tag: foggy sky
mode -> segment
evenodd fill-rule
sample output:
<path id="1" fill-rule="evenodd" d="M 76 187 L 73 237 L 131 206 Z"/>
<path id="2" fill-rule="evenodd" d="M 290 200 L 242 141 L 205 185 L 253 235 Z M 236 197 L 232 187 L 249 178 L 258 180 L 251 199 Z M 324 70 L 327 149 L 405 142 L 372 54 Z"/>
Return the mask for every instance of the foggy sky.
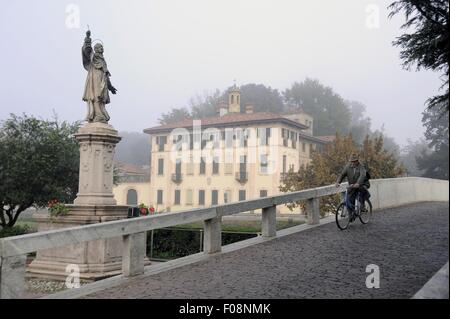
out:
<path id="1" fill-rule="evenodd" d="M 112 102 L 107 107 L 111 117 L 110 123 L 118 130 L 139 132 L 156 124 L 159 115 L 173 107 L 186 107 L 191 97 L 218 88 L 222 90 L 233 84 L 235 78 L 238 84 L 261 83 L 283 91 L 296 81 L 303 81 L 305 77 L 316 78 L 346 99 L 359 101 L 366 104 L 375 129 L 384 125 L 386 133 L 394 137 L 398 143 L 404 144 L 408 138 L 417 139 L 423 135 L 421 116 L 426 99 L 436 93 L 441 83 L 437 74 L 430 72 L 409 72 L 401 68 L 400 49 L 392 47 L 391 42 L 403 32 L 398 28 L 404 20 L 402 15 L 388 21 L 386 8 L 391 1 L 371 1 L 355 0 L 335 1 L 265 0 L 111 1 L 0 0 L 0 120 L 7 118 L 10 113 L 25 113 L 49 119 L 53 109 L 62 120 L 76 121 L 85 118 L 86 106 L 81 100 L 86 74 L 81 61 L 81 48 L 88 23 L 92 32 L 92 38 L 103 40 L 112 83 L 118 90 L 118 95 L 111 95 Z M 80 7 L 80 28 L 68 28 L 66 8 L 69 3 Z M 365 12 L 371 3 L 380 7 L 380 28 L 370 29 L 365 25 L 370 12 Z"/>

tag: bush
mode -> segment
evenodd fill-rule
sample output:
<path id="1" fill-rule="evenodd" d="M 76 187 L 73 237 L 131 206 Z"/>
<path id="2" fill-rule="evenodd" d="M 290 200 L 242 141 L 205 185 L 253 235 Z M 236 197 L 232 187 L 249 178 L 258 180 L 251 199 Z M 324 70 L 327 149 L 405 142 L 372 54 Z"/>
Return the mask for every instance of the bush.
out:
<path id="1" fill-rule="evenodd" d="M 15 236 L 17 236 L 29 233 L 31 230 L 29 226 L 27 225 L 22 226 L 16 225 L 16 226 L 9 228 L 5 228 L 0 230 L 0 238 L 10 237 Z"/>

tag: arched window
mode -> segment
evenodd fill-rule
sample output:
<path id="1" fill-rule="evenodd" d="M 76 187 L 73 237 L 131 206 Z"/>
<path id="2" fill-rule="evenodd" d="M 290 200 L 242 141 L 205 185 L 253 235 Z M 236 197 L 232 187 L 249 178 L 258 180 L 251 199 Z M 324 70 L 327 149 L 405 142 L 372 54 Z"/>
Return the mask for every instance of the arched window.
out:
<path id="1" fill-rule="evenodd" d="M 127 205 L 137 205 L 138 200 L 137 198 L 137 194 L 136 190 L 132 189 L 129 189 L 127 193 Z"/>
<path id="2" fill-rule="evenodd" d="M 234 95 L 231 95 L 231 104 L 235 103 L 234 102 Z"/>
<path id="3" fill-rule="evenodd" d="M 239 96 L 237 96 L 237 104 L 239 104 Z"/>

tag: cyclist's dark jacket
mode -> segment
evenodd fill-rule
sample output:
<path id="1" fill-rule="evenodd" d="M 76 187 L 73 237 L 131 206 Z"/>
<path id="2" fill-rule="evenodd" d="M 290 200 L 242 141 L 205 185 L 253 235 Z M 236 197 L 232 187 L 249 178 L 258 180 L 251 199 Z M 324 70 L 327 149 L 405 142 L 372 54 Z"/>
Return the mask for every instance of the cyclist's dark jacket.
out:
<path id="1" fill-rule="evenodd" d="M 366 178 L 366 170 L 363 165 L 359 164 L 357 166 L 353 167 L 352 168 L 351 164 L 347 164 L 342 171 L 342 172 L 337 181 L 337 183 L 341 183 L 346 176 L 349 184 L 349 185 L 357 183 L 364 186 L 369 187 L 370 185 L 367 179 Z"/>

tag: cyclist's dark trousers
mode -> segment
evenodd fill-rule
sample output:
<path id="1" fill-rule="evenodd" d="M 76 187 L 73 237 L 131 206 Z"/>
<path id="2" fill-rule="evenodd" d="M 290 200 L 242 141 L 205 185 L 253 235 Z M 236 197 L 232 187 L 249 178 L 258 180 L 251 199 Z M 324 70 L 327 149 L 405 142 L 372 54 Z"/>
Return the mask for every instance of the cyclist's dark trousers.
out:
<path id="1" fill-rule="evenodd" d="M 352 189 L 349 194 L 349 198 L 350 202 L 354 208 L 356 198 L 358 193 L 361 193 L 361 205 L 363 205 L 363 201 L 369 198 L 370 196 L 370 194 L 366 186 L 362 185 L 357 189 Z"/>

